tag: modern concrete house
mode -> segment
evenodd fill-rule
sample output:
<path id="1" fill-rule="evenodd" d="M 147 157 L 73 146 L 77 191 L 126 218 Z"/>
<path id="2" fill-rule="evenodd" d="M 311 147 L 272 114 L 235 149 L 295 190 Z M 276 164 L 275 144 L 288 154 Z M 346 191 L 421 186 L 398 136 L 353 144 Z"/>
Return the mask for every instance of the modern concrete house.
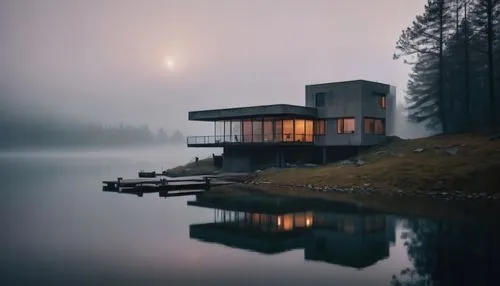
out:
<path id="1" fill-rule="evenodd" d="M 362 80 L 306 85 L 305 90 L 305 106 L 282 104 L 242 107 L 222 109 L 194 111 L 189 112 L 189 120 L 214 122 L 213 134 L 208 136 L 192 136 L 187 138 L 187 147 L 223 147 L 223 168 L 228 171 L 245 171 L 273 166 L 281 167 L 289 163 L 311 163 L 320 164 L 342 159 L 356 154 L 361 148 L 378 144 L 386 140 L 386 136 L 393 134 L 393 114 L 395 107 L 395 87 L 386 84 Z"/>

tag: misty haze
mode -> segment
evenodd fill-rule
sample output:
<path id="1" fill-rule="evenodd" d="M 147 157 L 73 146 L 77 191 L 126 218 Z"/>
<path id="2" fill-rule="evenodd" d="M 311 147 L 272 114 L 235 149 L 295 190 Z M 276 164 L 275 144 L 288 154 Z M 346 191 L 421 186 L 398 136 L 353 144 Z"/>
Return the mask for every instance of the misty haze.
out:
<path id="1" fill-rule="evenodd" d="M 423 7 L 424 1 L 401 2 L 386 0 L 363 3 L 365 9 L 359 10 L 355 1 L 315 1 L 311 4 L 280 1 L 147 1 L 142 4 L 132 1 L 15 1 L 1 0 L 0 31 L 1 46 L 0 61 L 1 127 L 3 135 L 0 146 L 49 144 L 62 145 L 95 140 L 88 137 L 109 135 L 119 141 L 146 141 L 161 128 L 170 136 L 178 129 L 182 135 L 203 133 L 206 126 L 187 122 L 187 114 L 189 110 L 278 103 L 302 104 L 303 86 L 308 83 L 363 79 L 385 82 L 396 85 L 401 103 L 409 70 L 403 63 L 393 61 L 391 57 L 398 34 Z M 402 117 L 398 129 L 404 137 L 422 136 L 423 128 L 408 125 Z M 121 124 L 134 127 L 119 133 Z M 114 140 L 103 137 L 103 144 Z M 124 139 L 112 136 L 117 131 Z"/>
<path id="2" fill-rule="evenodd" d="M 400 285 L 497 285 L 494 270 L 500 268 L 497 218 L 500 202 L 500 67 L 500 1 L 485 0 L 0 0 L 0 228 L 0 285 L 12 285 Z"/>

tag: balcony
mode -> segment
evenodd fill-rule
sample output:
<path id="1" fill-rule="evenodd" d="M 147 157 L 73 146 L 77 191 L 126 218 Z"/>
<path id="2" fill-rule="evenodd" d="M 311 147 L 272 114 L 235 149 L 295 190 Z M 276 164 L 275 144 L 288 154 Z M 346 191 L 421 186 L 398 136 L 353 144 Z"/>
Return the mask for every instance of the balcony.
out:
<path id="1" fill-rule="evenodd" d="M 282 136 L 277 134 L 265 134 L 262 136 L 250 136 L 252 135 L 243 136 L 235 135 L 231 136 L 227 135 L 211 136 L 191 136 L 187 137 L 187 147 L 220 147 L 236 145 L 313 145 L 315 136 L 312 134 L 287 134 Z"/>

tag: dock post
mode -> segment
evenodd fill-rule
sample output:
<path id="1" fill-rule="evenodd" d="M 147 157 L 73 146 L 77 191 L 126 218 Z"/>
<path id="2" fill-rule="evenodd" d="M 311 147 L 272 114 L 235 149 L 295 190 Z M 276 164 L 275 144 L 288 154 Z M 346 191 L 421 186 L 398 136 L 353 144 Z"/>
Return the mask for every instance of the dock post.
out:
<path id="1" fill-rule="evenodd" d="M 204 177 L 205 182 L 206 186 L 205 184 L 205 188 L 208 192 L 210 189 L 210 179 L 208 177 Z"/>
<path id="2" fill-rule="evenodd" d="M 117 180 L 117 184 L 116 186 L 119 192 L 120 189 L 120 185 L 121 181 L 123 178 L 122 177 L 118 177 Z"/>

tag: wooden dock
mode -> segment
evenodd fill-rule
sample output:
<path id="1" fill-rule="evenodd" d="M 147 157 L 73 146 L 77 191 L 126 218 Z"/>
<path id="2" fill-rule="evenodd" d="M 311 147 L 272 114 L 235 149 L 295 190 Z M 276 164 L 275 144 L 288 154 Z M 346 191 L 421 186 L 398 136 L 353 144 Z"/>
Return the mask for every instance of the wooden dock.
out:
<path id="1" fill-rule="evenodd" d="M 117 180 L 109 180 L 103 181 L 103 191 L 110 192 L 114 192 L 126 194 L 134 194 L 142 197 L 144 193 L 159 193 L 160 197 L 165 197 L 189 195 L 197 194 L 205 191 L 209 191 L 211 187 L 226 185 L 231 184 L 232 182 L 211 177 L 186 177 L 184 178 L 167 178 L 155 179 L 151 178 L 133 179 L 129 179 L 117 178 Z"/>

